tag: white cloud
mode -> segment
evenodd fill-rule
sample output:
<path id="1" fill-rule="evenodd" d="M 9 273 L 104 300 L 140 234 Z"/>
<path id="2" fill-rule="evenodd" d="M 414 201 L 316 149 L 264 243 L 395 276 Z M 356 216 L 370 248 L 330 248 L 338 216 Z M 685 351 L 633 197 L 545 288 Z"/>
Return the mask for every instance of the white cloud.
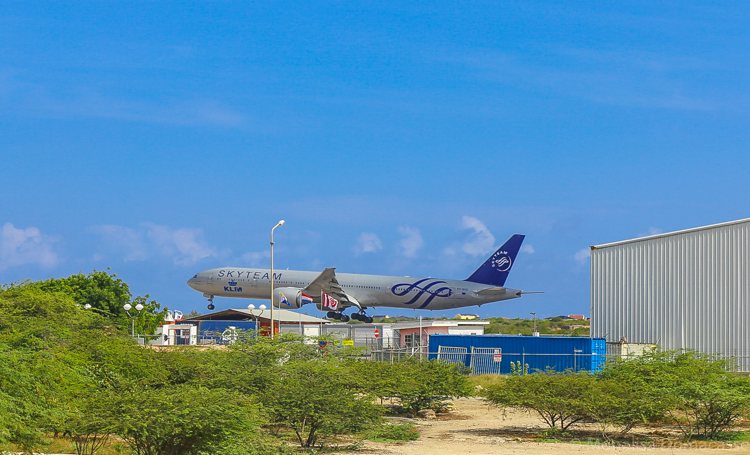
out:
<path id="1" fill-rule="evenodd" d="M 202 241 L 202 230 L 191 228 L 179 228 L 175 229 L 164 226 L 152 224 L 146 224 L 146 236 L 164 255 L 172 258 L 175 264 L 180 265 L 191 265 L 203 259 L 216 256 L 217 252 Z"/>
<path id="2" fill-rule="evenodd" d="M 143 232 L 123 226 L 115 225 L 100 225 L 89 228 L 89 230 L 97 234 L 109 244 L 114 246 L 124 254 L 124 261 L 141 261 L 148 258 L 148 250 Z M 97 258 L 102 259 L 103 255 L 97 253 Z"/>
<path id="3" fill-rule="evenodd" d="M 19 115 L 26 115 L 45 118 L 87 118 L 179 126 L 204 127 L 241 128 L 256 125 L 248 116 L 218 99 L 194 97 L 177 100 L 166 99 L 155 101 L 133 96 L 127 97 L 117 97 L 105 91 L 98 91 L 90 86 L 49 87 L 21 80 L 7 74 L 0 74 L 0 111 L 15 112 Z"/>
<path id="4" fill-rule="evenodd" d="M 270 258 L 270 251 L 263 251 L 257 252 L 249 252 L 245 253 L 241 256 L 241 260 L 244 265 L 256 266 L 260 265 L 265 262 Z"/>
<path id="5" fill-rule="evenodd" d="M 582 265 L 586 263 L 590 257 L 590 248 L 583 248 L 575 253 L 574 257 L 575 261 Z"/>
<path id="6" fill-rule="evenodd" d="M 379 251 L 383 249 L 382 242 L 377 235 L 373 233 L 363 232 L 359 236 L 355 245 L 354 250 L 357 254 L 370 253 L 374 253 Z"/>
<path id="7" fill-rule="evenodd" d="M 521 247 L 520 251 L 529 254 L 533 254 L 535 253 L 535 249 L 533 245 L 531 244 L 525 244 Z"/>
<path id="8" fill-rule="evenodd" d="M 476 218 L 471 216 L 462 216 L 462 228 L 473 231 L 467 240 L 462 244 L 462 250 L 466 253 L 472 256 L 483 256 L 492 252 L 495 245 L 495 236 L 489 230 L 483 222 Z"/>
<path id="9" fill-rule="evenodd" d="M 0 270 L 26 265 L 35 265 L 47 268 L 53 267 L 59 263 L 59 258 L 53 249 L 54 239 L 48 236 L 43 235 L 37 227 L 17 228 L 12 223 L 5 223 L 0 234 Z"/>
<path id="10" fill-rule="evenodd" d="M 443 255 L 449 257 L 454 258 L 457 254 L 457 253 L 456 249 L 452 246 L 448 246 L 443 249 Z"/>
<path id="11" fill-rule="evenodd" d="M 219 256 L 217 251 L 204 242 L 202 230 L 194 228 L 176 228 L 150 223 L 144 223 L 137 228 L 114 225 L 103 225 L 91 227 L 90 230 L 100 236 L 107 247 L 123 255 L 124 261 L 142 261 L 157 256 L 169 258 L 177 265 L 183 266 L 192 265 L 203 259 Z"/>
<path id="12" fill-rule="evenodd" d="M 414 258 L 422 247 L 424 243 L 419 229 L 406 226 L 402 226 L 398 228 L 399 233 L 403 236 L 399 243 L 401 247 L 401 251 L 402 255 L 408 258 Z"/>

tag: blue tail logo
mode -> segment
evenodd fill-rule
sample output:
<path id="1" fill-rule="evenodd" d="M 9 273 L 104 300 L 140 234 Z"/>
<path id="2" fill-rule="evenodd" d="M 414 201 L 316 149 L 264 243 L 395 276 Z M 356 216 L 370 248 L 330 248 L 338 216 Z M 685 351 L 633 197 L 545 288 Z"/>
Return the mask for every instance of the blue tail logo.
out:
<path id="1" fill-rule="evenodd" d="M 525 235 L 515 234 L 475 271 L 467 280 L 472 282 L 503 287 L 512 267 L 518 252 L 525 237 Z"/>
<path id="2" fill-rule="evenodd" d="M 512 260 L 509 255 L 507 251 L 498 251 L 493 255 L 492 260 L 492 267 L 501 272 L 507 272 L 511 268 L 512 264 Z"/>

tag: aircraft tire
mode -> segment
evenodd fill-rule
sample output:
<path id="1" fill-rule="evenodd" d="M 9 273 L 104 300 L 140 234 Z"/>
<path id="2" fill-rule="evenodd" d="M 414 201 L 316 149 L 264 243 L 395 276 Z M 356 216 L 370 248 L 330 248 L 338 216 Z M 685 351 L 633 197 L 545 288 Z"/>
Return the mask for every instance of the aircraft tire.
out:
<path id="1" fill-rule="evenodd" d="M 342 313 L 341 315 L 340 313 L 340 321 L 345 323 L 350 321 L 350 317 Z"/>

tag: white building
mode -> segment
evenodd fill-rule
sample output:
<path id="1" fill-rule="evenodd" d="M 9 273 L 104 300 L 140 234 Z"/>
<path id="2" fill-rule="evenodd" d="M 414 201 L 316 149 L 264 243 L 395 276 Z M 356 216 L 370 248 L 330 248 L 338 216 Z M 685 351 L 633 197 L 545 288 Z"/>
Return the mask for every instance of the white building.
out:
<path id="1" fill-rule="evenodd" d="M 724 223 L 594 246 L 591 247 L 591 336 L 605 338 L 609 342 L 626 341 L 630 343 L 656 344 L 664 349 L 688 349 L 736 359 L 742 371 L 750 371 L 750 218 Z"/>

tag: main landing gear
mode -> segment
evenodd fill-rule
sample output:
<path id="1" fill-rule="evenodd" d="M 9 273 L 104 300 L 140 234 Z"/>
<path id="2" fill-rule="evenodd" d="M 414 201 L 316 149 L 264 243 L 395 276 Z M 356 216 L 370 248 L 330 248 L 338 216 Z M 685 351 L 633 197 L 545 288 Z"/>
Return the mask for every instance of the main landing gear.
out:
<path id="1" fill-rule="evenodd" d="M 351 318 L 362 322 L 370 324 L 373 322 L 373 318 L 369 316 L 367 316 L 364 312 L 364 310 L 361 310 L 360 312 L 352 314 Z"/>
<path id="2" fill-rule="evenodd" d="M 344 323 L 349 322 L 350 318 L 350 317 L 345 314 L 341 312 L 332 311 L 328 311 L 330 312 L 327 312 L 327 318 L 329 319 L 333 319 L 338 320 Z"/>
<path id="3" fill-rule="evenodd" d="M 326 315 L 328 319 L 333 319 L 338 320 L 345 323 L 352 319 L 363 322 L 369 324 L 373 322 L 373 318 L 366 315 L 365 313 L 365 309 L 360 307 L 359 312 L 353 313 L 350 317 L 340 311 L 328 311 Z"/>

